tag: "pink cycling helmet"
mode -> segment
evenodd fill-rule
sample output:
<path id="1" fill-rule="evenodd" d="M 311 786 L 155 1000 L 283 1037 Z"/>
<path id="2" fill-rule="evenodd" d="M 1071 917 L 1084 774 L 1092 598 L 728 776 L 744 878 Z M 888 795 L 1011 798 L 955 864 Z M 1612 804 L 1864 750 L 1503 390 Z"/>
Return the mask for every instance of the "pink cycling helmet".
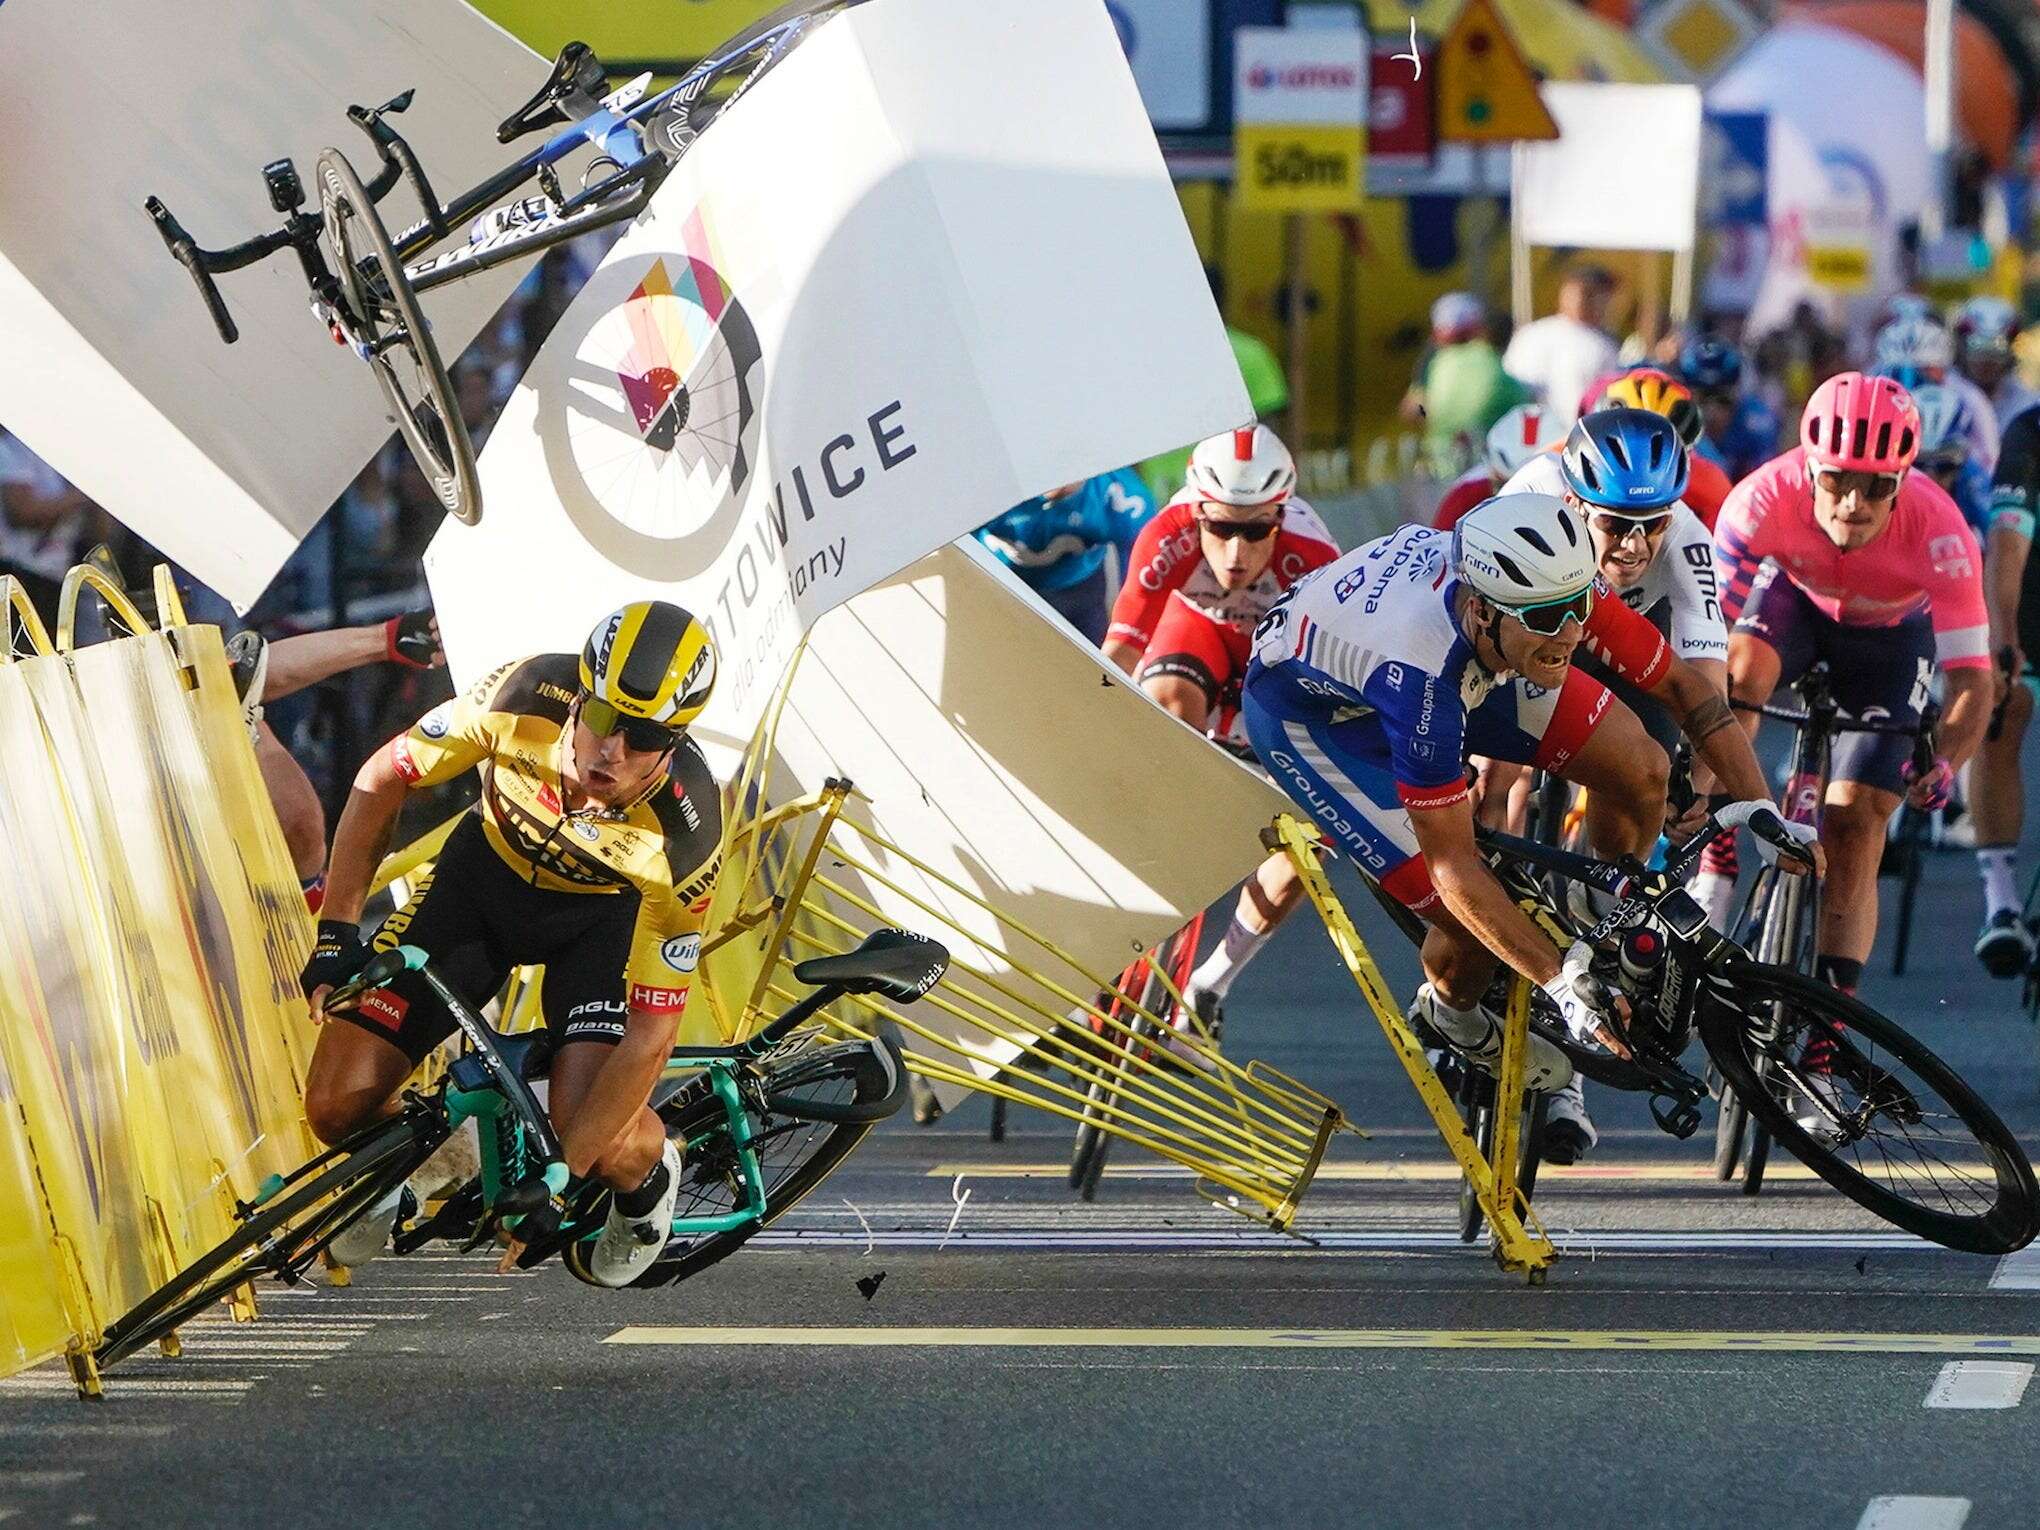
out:
<path id="1" fill-rule="evenodd" d="M 1800 440 L 1810 461 L 1821 467 L 1843 471 L 1900 472 L 1914 463 L 1921 441 L 1920 415 L 1911 395 L 1896 379 L 1846 372 L 1827 379 L 1812 393 L 1802 418 Z"/>

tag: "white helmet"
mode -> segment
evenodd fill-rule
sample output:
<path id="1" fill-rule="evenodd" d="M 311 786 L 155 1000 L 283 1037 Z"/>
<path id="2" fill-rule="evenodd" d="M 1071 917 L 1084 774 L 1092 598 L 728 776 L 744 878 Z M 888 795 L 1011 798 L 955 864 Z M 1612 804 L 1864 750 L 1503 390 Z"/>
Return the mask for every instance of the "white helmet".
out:
<path id="1" fill-rule="evenodd" d="M 1875 370 L 1889 374 L 1905 369 L 1944 370 L 1953 364 L 1953 340 L 1947 329 L 1929 315 L 1896 319 L 1878 332 L 1875 339 Z"/>
<path id="2" fill-rule="evenodd" d="M 1514 407 L 1501 416 L 1490 430 L 1486 439 L 1486 462 L 1491 475 L 1498 481 L 1506 481 L 1537 455 L 1562 442 L 1566 434 L 1564 424 L 1550 411 L 1535 402 Z"/>
<path id="3" fill-rule="evenodd" d="M 1297 474 L 1293 456 L 1271 429 L 1259 424 L 1219 434 L 1196 445 L 1186 475 L 1188 488 L 1201 500 L 1237 506 L 1254 506 L 1287 501 L 1296 486 Z"/>
<path id="4" fill-rule="evenodd" d="M 1505 607 L 1518 608 L 1567 599 L 1589 588 L 1596 576 L 1596 559 L 1581 517 L 1557 496 L 1539 493 L 1519 493 L 1489 498 L 1462 517 L 1454 528 L 1453 564 L 1461 578 L 1480 594 Z"/>
<path id="5" fill-rule="evenodd" d="M 1992 350 L 2009 348 L 2021 329 L 2019 313 L 2009 301 L 1993 295 L 1979 295 L 1964 302 L 1954 315 L 1954 335 L 1972 349 Z"/>

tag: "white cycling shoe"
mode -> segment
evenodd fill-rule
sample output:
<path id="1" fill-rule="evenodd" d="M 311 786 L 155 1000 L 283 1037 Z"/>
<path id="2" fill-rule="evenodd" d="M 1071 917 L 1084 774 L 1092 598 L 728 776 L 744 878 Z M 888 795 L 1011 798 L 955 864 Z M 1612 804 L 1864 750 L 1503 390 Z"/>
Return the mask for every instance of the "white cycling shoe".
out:
<path id="1" fill-rule="evenodd" d="M 1582 1161 L 1598 1143 L 1598 1133 L 1585 1105 L 1582 1079 L 1576 1074 L 1567 1084 L 1549 1096 L 1542 1154 L 1544 1159 L 1554 1164 L 1569 1165 Z"/>
<path id="2" fill-rule="evenodd" d="M 361 1268 L 386 1250 L 409 1188 L 408 1181 L 401 1181 L 338 1234 L 328 1245 L 327 1256 L 332 1263 L 351 1269 Z"/>
<path id="3" fill-rule="evenodd" d="M 1499 1071 L 1504 1031 L 1501 1023 L 1484 1005 L 1468 1016 L 1458 1016 L 1438 1000 L 1431 983 L 1420 985 L 1410 1017 L 1420 1017 L 1469 1061 L 1492 1076 Z M 1561 1050 L 1534 1031 L 1529 1034 L 1525 1065 L 1525 1088 L 1547 1093 L 1560 1089 L 1573 1078 L 1573 1065 Z"/>
<path id="4" fill-rule="evenodd" d="M 648 1271 L 662 1253 L 669 1234 L 681 1179 L 682 1159 L 677 1145 L 669 1139 L 664 1144 L 662 1159 L 668 1182 L 658 1202 L 642 1216 L 630 1217 L 612 1202 L 603 1230 L 585 1257 L 586 1275 L 593 1283 L 614 1289 L 625 1287 Z"/>

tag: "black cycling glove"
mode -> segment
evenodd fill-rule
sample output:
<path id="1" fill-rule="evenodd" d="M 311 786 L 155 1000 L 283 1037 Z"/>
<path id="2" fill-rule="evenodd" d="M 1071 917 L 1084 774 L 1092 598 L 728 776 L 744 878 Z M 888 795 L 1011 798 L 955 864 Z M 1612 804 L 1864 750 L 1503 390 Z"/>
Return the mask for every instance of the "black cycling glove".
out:
<path id="1" fill-rule="evenodd" d="M 320 920 L 314 950 L 303 971 L 301 984 L 307 998 L 321 986 L 336 986 L 354 976 L 363 965 L 367 954 L 367 945 L 356 923 L 340 920 Z"/>
<path id="2" fill-rule="evenodd" d="M 384 626 L 387 657 L 392 661 L 417 669 L 433 668 L 444 663 L 444 656 L 437 630 L 435 613 L 428 608 L 389 619 Z"/>

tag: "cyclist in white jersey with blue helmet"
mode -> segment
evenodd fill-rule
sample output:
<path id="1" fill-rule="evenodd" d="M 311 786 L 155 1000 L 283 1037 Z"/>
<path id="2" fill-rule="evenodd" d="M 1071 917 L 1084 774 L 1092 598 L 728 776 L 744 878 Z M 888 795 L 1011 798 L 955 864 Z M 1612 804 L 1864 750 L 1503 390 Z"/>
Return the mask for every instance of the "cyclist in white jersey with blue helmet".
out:
<path id="1" fill-rule="evenodd" d="M 1541 985 L 1576 1038 L 1622 1049 L 1606 1022 L 1612 1000 L 1587 970 L 1593 951 L 1582 942 L 1558 953 L 1488 868 L 1477 846 L 1464 762 L 1469 751 L 1540 767 L 1591 788 L 1587 832 L 1595 853 L 1645 855 L 1661 830 L 1669 761 L 1625 704 L 1571 663 L 1581 643 L 1621 676 L 1666 706 L 1732 798 L 1759 803 L 1769 834 L 1806 837 L 1775 814 L 1756 757 L 1725 698 L 1597 577 L 1593 549 L 1578 513 L 1552 495 L 1523 494 L 1494 498 L 1468 514 L 1451 535 L 1410 526 L 1356 549 L 1302 581 L 1261 622 L 1245 686 L 1245 719 L 1257 756 L 1310 820 L 1387 891 L 1431 923 L 1422 953 L 1426 978 L 1413 1007 L 1448 1043 L 1491 1072 L 1500 1058 L 1501 1024 L 1481 1003 L 1500 961 Z M 1553 1091 L 1569 1081 L 1572 1066 L 1559 1049 L 1533 1036 L 1527 1077 L 1531 1087 Z"/>

